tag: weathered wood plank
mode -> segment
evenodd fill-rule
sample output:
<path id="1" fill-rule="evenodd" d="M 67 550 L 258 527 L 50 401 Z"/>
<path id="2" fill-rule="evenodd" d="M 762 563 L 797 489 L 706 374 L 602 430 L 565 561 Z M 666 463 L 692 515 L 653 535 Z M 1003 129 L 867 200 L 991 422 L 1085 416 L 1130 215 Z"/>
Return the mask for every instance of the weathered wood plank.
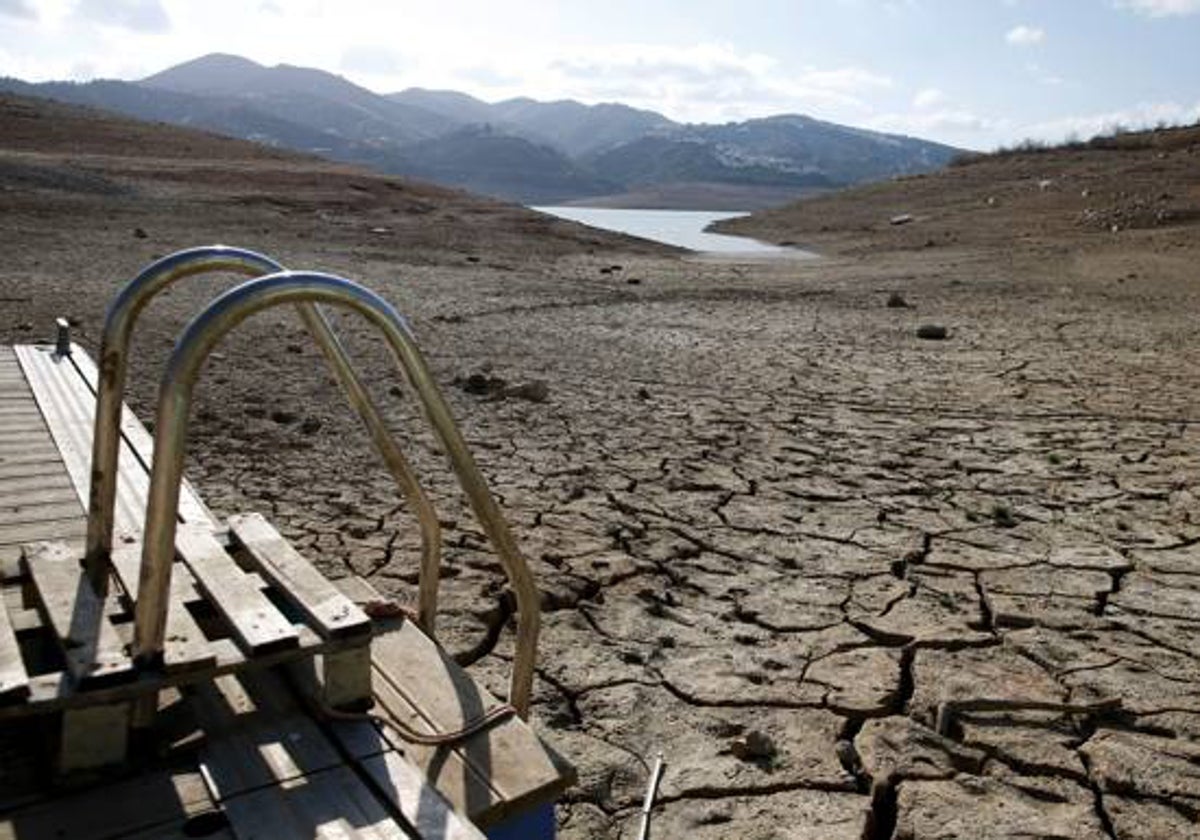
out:
<path id="1" fill-rule="evenodd" d="M 405 699 L 423 718 L 423 722 L 407 721 L 426 733 L 456 731 L 499 705 L 499 701 L 479 685 L 442 650 L 409 621 L 398 629 L 376 636 L 372 643 L 377 711 L 400 717 L 406 710 L 390 701 L 393 694 Z M 571 784 L 572 774 L 564 761 L 539 740 L 526 723 L 513 716 L 462 741 L 455 747 L 466 763 L 501 797 L 496 803 L 487 790 L 468 783 L 463 791 L 468 800 L 461 806 L 474 822 L 487 826 L 532 803 L 551 799 Z M 387 730 L 384 734 L 402 749 L 410 748 L 397 733 Z"/>
<path id="2" fill-rule="evenodd" d="M 575 780 L 574 769 L 539 739 L 529 726 L 514 715 L 460 742 L 452 750 L 462 761 L 458 766 L 445 761 L 446 749 L 439 750 L 408 743 L 394 729 L 384 726 L 381 737 L 405 753 L 458 808 L 477 824 L 486 828 L 532 805 L 553 800 Z M 411 622 L 405 621 L 394 628 L 378 634 L 372 640 L 373 684 L 377 703 L 373 713 L 386 720 L 390 718 L 423 733 L 455 731 L 496 707 L 500 703 Z M 335 581 L 355 602 L 386 601 L 369 583 L 358 577 Z M 358 730 L 361 747 L 370 745 L 370 734 Z"/>
<path id="3" fill-rule="evenodd" d="M 224 809 L 237 840 L 271 840 L 287 838 L 310 840 L 408 840 L 413 836 L 393 820 L 384 806 L 349 768 L 338 767 L 308 776 L 299 783 L 268 787 L 234 798 L 224 804 Z M 482 840 L 482 835 L 476 834 L 472 840 Z"/>
<path id="4" fill-rule="evenodd" d="M 43 428 L 26 428 L 7 429 L 0 428 L 0 446 L 7 448 L 35 444 L 52 443 L 49 433 Z"/>
<path id="5" fill-rule="evenodd" d="M 198 814 L 213 811 L 215 807 L 207 793 L 203 780 L 199 773 L 164 770 L 141 775 L 112 784 L 89 788 L 77 793 L 57 796 L 5 814 L 0 821 L 0 837 L 4 840 L 44 840 L 48 838 L 125 838 L 132 835 L 151 837 L 172 836 L 170 832 Z"/>
<path id="6" fill-rule="evenodd" d="M 40 462 L 57 462 L 59 453 L 52 440 L 47 442 L 28 446 L 14 446 L 0 447 L 0 465 Z"/>
<path id="7" fill-rule="evenodd" d="M 444 838 L 448 840 L 474 840 L 484 835 L 455 809 L 452 804 L 427 781 L 425 774 L 398 752 L 392 751 L 365 759 L 361 765 L 375 782 L 378 789 L 386 795 L 393 806 L 416 831 L 418 836 L 424 838 Z"/>
<path id="8" fill-rule="evenodd" d="M 216 661 L 216 653 L 185 605 L 200 598 L 190 573 L 184 564 L 175 562 L 172 573 L 172 592 L 168 611 L 163 653 L 163 668 L 168 673 L 210 668 Z M 132 603 L 137 601 L 141 556 L 140 545 L 116 546 L 110 554 L 113 571 Z"/>
<path id="9" fill-rule="evenodd" d="M 84 514 L 78 499 L 72 498 L 65 501 L 31 501 L 18 504 L 0 502 L 0 522 L 7 524 L 32 523 L 65 519 Z"/>
<path id="10" fill-rule="evenodd" d="M 14 350 L 55 443 L 61 459 L 83 505 L 87 505 L 90 492 L 92 438 L 95 404 L 94 396 L 69 358 L 57 357 L 41 346 L 16 346 Z M 141 535 L 150 477 L 126 446 L 121 448 L 118 460 L 119 475 L 114 520 L 114 533 L 116 537 Z"/>
<path id="11" fill-rule="evenodd" d="M 183 526 L 177 531 L 176 548 L 192 572 L 198 585 L 230 624 L 239 641 L 247 651 L 254 654 L 295 646 L 299 643 L 296 629 L 270 602 L 259 589 L 248 582 L 245 574 L 229 556 L 219 541 L 205 528 Z"/>
<path id="12" fill-rule="evenodd" d="M 0 600 L 0 700 L 7 700 L 23 698 L 29 695 L 28 675 L 23 663 L 18 643 L 8 613 L 7 604 Z"/>
<path id="13" fill-rule="evenodd" d="M 0 524 L 0 547 L 49 540 L 73 540 L 84 536 L 86 531 L 86 521 L 82 515 L 73 518 L 30 523 Z M 82 545 L 79 551 L 82 555 Z"/>
<path id="14" fill-rule="evenodd" d="M 190 705 L 207 737 L 200 758 L 217 801 L 224 802 L 255 789 L 301 779 L 312 773 L 341 765 L 341 756 L 312 720 L 295 703 L 274 674 L 266 671 L 223 676 L 211 683 L 200 684 L 191 694 Z"/>
<path id="15" fill-rule="evenodd" d="M 304 613 L 321 636 L 332 637 L 370 634 L 370 618 L 285 540 L 260 514 L 232 515 L 228 521 L 232 533 L 238 544 L 246 549 L 253 565 Z"/>
<path id="16" fill-rule="evenodd" d="M 468 763 L 459 747 L 447 748 L 407 742 L 393 727 L 383 726 L 378 733 L 379 740 L 390 748 L 400 751 L 426 774 L 431 783 L 458 808 L 480 824 L 488 824 L 489 814 L 506 806 L 506 797 L 474 763 Z M 377 704 L 372 711 L 382 719 L 399 722 L 416 731 L 427 733 L 434 731 L 427 718 L 408 698 L 397 692 L 375 667 L 373 671 L 374 696 Z M 370 743 L 367 733 L 360 733 L 358 741 L 364 747 Z"/>
<path id="17" fill-rule="evenodd" d="M 79 556 L 74 546 L 57 542 L 42 542 L 29 547 L 26 554 L 26 564 L 48 620 L 55 633 L 70 672 L 81 687 L 131 679 L 135 676 L 133 664 L 125 650 L 125 645 L 106 616 L 107 602 L 93 591 L 79 564 Z"/>
<path id="18" fill-rule="evenodd" d="M 0 483 L 0 499 L 5 499 L 26 494 L 51 491 L 67 495 L 70 499 L 75 499 L 73 488 L 68 477 L 62 472 L 27 476 L 14 476 L 3 479 Z"/>
<path id="19" fill-rule="evenodd" d="M 120 460 L 123 478 L 130 471 L 139 469 L 148 475 L 151 470 L 153 456 L 154 440 L 144 426 L 127 406 L 123 406 L 121 415 L 122 453 Z M 216 526 L 218 521 L 201 499 L 189 481 L 185 478 L 182 483 L 178 508 L 180 522 L 197 525 L 204 524 Z M 94 396 L 98 389 L 98 370 L 92 359 L 82 347 L 72 344 L 71 362 L 90 393 Z M 94 416 L 94 399 L 90 408 Z M 126 451 L 132 457 L 126 458 Z"/>
<path id="20" fill-rule="evenodd" d="M 39 476 L 64 474 L 61 461 L 56 454 L 31 461 L 7 464 L 0 458 L 0 481 L 6 481 L 11 478 L 24 478 Z"/>
<path id="21" fill-rule="evenodd" d="M 132 699 L 161 689 L 196 681 L 196 672 L 168 673 L 162 672 L 144 673 L 132 682 L 90 689 L 82 693 L 73 691 L 69 676 L 63 672 L 30 675 L 30 695 L 24 704 L 9 706 L 0 705 L 0 720 L 9 720 L 29 715 L 80 707 L 92 703 Z M 230 639 L 220 639 L 210 642 L 218 660 L 210 671 L 205 672 L 205 679 L 250 669 L 262 670 L 316 654 L 336 652 L 361 643 L 357 640 L 323 640 L 306 627 L 298 627 L 300 647 L 271 652 L 250 658 Z"/>

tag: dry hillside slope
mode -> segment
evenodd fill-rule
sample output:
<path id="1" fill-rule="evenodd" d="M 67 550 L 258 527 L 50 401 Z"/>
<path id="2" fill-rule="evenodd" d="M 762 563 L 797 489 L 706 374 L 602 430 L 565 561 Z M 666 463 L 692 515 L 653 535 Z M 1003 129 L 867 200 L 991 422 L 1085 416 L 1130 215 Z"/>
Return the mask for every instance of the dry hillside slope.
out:
<path id="1" fill-rule="evenodd" d="M 984 246 L 1095 244 L 1126 237 L 1167 245 L 1195 235 L 1195 225 L 1200 224 L 1200 127 L 1127 134 L 1070 148 L 1021 151 L 967 158 L 939 172 L 903 178 L 818 197 L 719 224 L 718 229 L 777 242 L 797 242 L 829 251 L 860 254 L 897 249 L 932 248 L 949 245 Z M 909 223 L 892 224 L 893 218 L 911 215 Z"/>

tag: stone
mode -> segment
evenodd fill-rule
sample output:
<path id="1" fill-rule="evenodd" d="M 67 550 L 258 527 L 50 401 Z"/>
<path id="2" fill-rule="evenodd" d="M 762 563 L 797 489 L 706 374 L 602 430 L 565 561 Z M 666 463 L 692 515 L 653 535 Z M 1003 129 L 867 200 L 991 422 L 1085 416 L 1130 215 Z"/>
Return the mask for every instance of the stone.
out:
<path id="1" fill-rule="evenodd" d="M 541 380 L 532 380 L 504 389 L 504 395 L 511 398 L 521 399 L 536 403 L 543 403 L 548 399 L 550 391 L 548 384 Z"/>
<path id="2" fill-rule="evenodd" d="M 948 331 L 945 326 L 934 324 L 925 324 L 918 327 L 916 334 L 919 339 L 930 340 L 945 340 L 948 336 Z"/>

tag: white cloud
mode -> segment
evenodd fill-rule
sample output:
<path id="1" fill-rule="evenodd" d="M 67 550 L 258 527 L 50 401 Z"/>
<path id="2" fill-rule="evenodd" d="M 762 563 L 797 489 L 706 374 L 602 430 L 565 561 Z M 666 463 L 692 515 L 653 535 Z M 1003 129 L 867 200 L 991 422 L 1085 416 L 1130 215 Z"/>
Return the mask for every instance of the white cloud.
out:
<path id="1" fill-rule="evenodd" d="M 872 128 L 883 131 L 921 136 L 976 135 L 996 130 L 1002 124 L 965 109 L 948 108 L 933 111 L 880 114 L 870 119 L 867 124 Z"/>
<path id="2" fill-rule="evenodd" d="M 946 96 L 940 89 L 934 88 L 926 88 L 917 92 L 913 98 L 912 103 L 913 107 L 920 109 L 927 109 L 941 104 L 946 101 Z"/>
<path id="3" fill-rule="evenodd" d="M 1138 13 L 1153 17 L 1159 17 L 1180 16 L 1200 13 L 1200 0 L 1117 0 L 1117 7 L 1130 9 Z"/>
<path id="4" fill-rule="evenodd" d="M 170 21 L 162 5 L 160 0 L 80 0 L 75 10 L 79 16 L 98 23 L 141 32 L 164 32 L 170 29 Z"/>
<path id="5" fill-rule="evenodd" d="M 1005 39 L 1010 44 L 1018 46 L 1031 46 L 1041 44 L 1045 38 L 1045 33 L 1043 29 L 1022 24 L 1013 28 L 1006 33 Z"/>
<path id="6" fill-rule="evenodd" d="M 534 88 L 589 102 L 612 100 L 663 111 L 674 118 L 689 121 L 720 121 L 781 112 L 812 111 L 863 115 L 869 112 L 868 97 L 893 86 L 891 78 L 860 67 L 806 68 L 798 72 L 786 72 L 774 57 L 761 53 L 740 51 L 723 44 L 699 44 L 682 47 L 669 45 L 628 43 L 574 49 L 530 60 L 524 72 L 516 72 L 524 81 L 525 93 Z M 515 68 L 510 60 L 495 69 L 513 74 Z"/>

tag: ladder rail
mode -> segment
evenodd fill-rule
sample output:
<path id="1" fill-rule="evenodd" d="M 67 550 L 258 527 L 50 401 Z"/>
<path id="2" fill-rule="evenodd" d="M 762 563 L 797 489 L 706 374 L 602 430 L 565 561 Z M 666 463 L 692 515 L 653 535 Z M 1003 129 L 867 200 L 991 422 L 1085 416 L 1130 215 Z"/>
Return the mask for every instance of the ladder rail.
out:
<path id="1" fill-rule="evenodd" d="M 89 499 L 85 562 L 94 589 L 105 587 L 113 537 L 120 437 L 120 417 L 125 395 L 129 351 L 137 318 L 153 298 L 177 281 L 190 276 L 218 272 L 231 272 L 256 277 L 284 271 L 283 266 L 268 256 L 249 250 L 217 245 L 184 250 L 155 261 L 124 286 L 108 308 L 101 343 Z M 325 315 L 315 304 L 299 303 L 296 309 L 358 415 L 417 519 L 422 541 L 418 588 L 418 622 L 428 635 L 435 635 L 441 545 L 440 525 L 434 508 L 412 468 L 387 429 L 380 412 L 356 374 L 352 362 Z"/>
<path id="2" fill-rule="evenodd" d="M 177 522 L 175 514 L 179 498 L 193 388 L 202 365 L 216 344 L 231 330 L 251 315 L 279 305 L 326 304 L 354 310 L 381 331 L 396 361 L 421 400 L 427 418 L 445 450 L 465 495 L 501 562 L 514 592 L 517 609 L 517 633 L 509 700 L 523 718 L 529 716 L 540 615 L 539 594 L 528 567 L 497 504 L 419 350 L 405 319 L 383 298 L 350 280 L 323 273 L 285 271 L 246 281 L 217 298 L 190 322 L 177 342 L 162 379 L 156 417 L 156 432 L 139 581 L 139 597 L 135 607 L 134 654 L 142 665 L 154 665 L 161 658 Z"/>

